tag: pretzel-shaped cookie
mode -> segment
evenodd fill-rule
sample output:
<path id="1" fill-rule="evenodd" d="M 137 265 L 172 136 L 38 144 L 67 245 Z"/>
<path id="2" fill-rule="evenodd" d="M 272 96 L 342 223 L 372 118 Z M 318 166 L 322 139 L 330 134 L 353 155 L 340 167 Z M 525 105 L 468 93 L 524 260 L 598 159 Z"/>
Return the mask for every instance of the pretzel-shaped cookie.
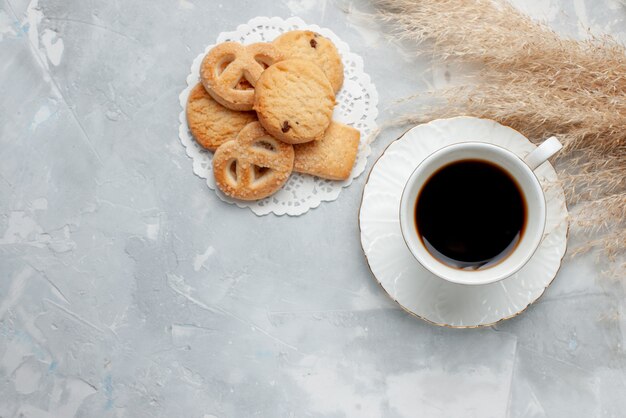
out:
<path id="1" fill-rule="evenodd" d="M 261 74 L 266 68 L 283 59 L 282 53 L 274 46 L 268 43 L 257 43 L 245 46 L 235 42 L 225 42 L 212 48 L 203 60 L 200 70 L 201 80 L 206 90 L 216 101 L 229 109 L 243 111 L 252 109 L 254 98 L 254 87 Z"/>
<path id="2" fill-rule="evenodd" d="M 282 142 L 270 136 L 258 122 L 252 122 L 245 126 L 239 133 L 236 138 L 221 145 L 214 154 L 213 161 L 213 170 L 217 186 L 227 195 L 242 200 L 257 200 L 269 196 L 281 188 L 287 180 L 292 172 L 294 160 L 294 153 L 293 146 Z"/>

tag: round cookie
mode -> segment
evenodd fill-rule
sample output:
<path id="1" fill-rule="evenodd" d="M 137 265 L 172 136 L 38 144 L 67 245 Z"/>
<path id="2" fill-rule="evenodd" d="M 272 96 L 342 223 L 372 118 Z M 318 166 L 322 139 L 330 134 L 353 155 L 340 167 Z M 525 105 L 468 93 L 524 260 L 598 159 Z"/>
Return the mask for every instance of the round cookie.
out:
<path id="1" fill-rule="evenodd" d="M 283 58 L 282 53 L 274 45 L 267 43 L 257 43 L 245 46 L 235 42 L 225 42 L 212 48 L 203 59 L 200 70 L 200 76 L 202 83 L 207 91 L 216 101 L 229 109 L 243 111 L 252 110 L 255 92 L 254 88 L 260 76 L 266 68 L 279 61 Z"/>
<path id="2" fill-rule="evenodd" d="M 255 88 L 254 108 L 263 127 L 273 136 L 284 142 L 291 144 L 304 143 L 321 138 L 330 123 L 335 102 L 334 90 L 321 69 L 315 64 L 309 61 L 300 59 L 291 59 L 278 62 L 265 70 L 259 79 Z"/>
<path id="3" fill-rule="evenodd" d="M 216 102 L 206 91 L 202 84 L 198 83 L 191 91 L 187 102 L 186 111 L 186 115 L 189 128 L 192 134 L 198 143 L 205 148 L 213 151 L 222 144 L 227 141 L 234 139 L 241 129 L 249 123 L 257 120 L 255 112 L 239 112 L 228 109 Z"/>
<path id="4" fill-rule="evenodd" d="M 226 142 L 218 148 L 214 155 L 213 162 L 213 171 L 217 186 L 227 195 L 237 199 L 246 200 L 256 200 L 264 198 L 278 191 L 288 179 L 293 169 L 294 157 L 293 146 L 281 142 L 269 135 L 258 122 L 252 122 L 244 127 L 234 140 Z"/>
<path id="5" fill-rule="evenodd" d="M 332 86 L 335 92 L 339 91 L 343 83 L 344 78 L 343 65 L 341 58 L 336 47 L 330 40 L 315 32 L 299 30 L 295 30 L 284 33 L 273 41 L 274 45 L 283 53 L 285 59 L 298 58 L 310 60 L 320 66 L 326 75 Z"/>

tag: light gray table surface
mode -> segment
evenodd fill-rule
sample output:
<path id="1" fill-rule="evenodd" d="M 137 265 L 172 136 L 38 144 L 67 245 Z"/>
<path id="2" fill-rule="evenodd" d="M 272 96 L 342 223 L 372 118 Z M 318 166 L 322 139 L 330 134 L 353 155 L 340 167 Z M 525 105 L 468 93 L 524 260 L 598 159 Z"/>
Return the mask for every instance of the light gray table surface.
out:
<path id="1" fill-rule="evenodd" d="M 360 14 L 371 9 L 366 2 L 295 0 L 270 1 L 131 0 L 0 0 L 0 417 L 303 417 L 626 417 L 626 324 L 623 282 L 605 279 L 591 255 L 567 261 L 546 294 L 521 316 L 484 330 L 439 329 L 407 314 L 390 300 L 372 278 L 360 247 L 357 214 L 365 177 L 361 176 L 335 200 L 298 217 L 256 216 L 250 211 L 225 204 L 192 171 L 191 163 L 178 139 L 179 93 L 183 90 L 192 59 L 220 34 L 257 15 L 300 16 L 307 22 L 331 28 L 360 55 L 380 94 L 380 124 L 394 116 L 396 99 L 447 82 L 427 59 L 415 60 Z M 515 1 L 521 9 L 567 36 L 586 37 L 588 29 L 626 39 L 626 8 L 615 1 L 567 0 Z M 366 170 L 398 132 L 386 131 L 375 143 Z"/>

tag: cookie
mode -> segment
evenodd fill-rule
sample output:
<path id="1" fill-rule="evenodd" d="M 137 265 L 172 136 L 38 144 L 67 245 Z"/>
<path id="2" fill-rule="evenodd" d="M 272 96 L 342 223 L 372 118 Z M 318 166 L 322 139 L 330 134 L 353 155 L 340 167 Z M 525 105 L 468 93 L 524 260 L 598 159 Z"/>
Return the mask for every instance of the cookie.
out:
<path id="1" fill-rule="evenodd" d="M 206 91 L 202 84 L 198 83 L 191 91 L 187 101 L 186 114 L 188 125 L 191 132 L 198 143 L 205 148 L 213 151 L 222 144 L 227 141 L 234 139 L 241 129 L 249 123 L 257 120 L 255 112 L 239 112 L 228 109 L 216 102 Z"/>
<path id="2" fill-rule="evenodd" d="M 330 123 L 335 101 L 334 91 L 330 83 L 320 68 L 312 62 L 300 59 L 291 59 L 278 62 L 264 71 L 255 86 L 255 93 L 254 108 L 263 127 L 273 136 L 284 142 L 291 144 L 303 143 L 321 138 Z"/>
<path id="3" fill-rule="evenodd" d="M 310 31 L 295 30 L 284 33 L 274 40 L 273 43 L 283 54 L 285 59 L 298 58 L 310 60 L 319 66 L 324 72 L 331 84 L 335 92 L 339 91 L 343 83 L 344 78 L 343 63 L 336 47 L 330 40 L 317 33 Z"/>
<path id="4" fill-rule="evenodd" d="M 258 122 L 252 122 L 244 127 L 234 140 L 224 143 L 216 150 L 213 160 L 213 171 L 217 186 L 227 195 L 237 199 L 246 200 L 256 200 L 264 198 L 276 192 L 284 185 L 292 171 L 294 158 L 293 146 L 281 142 L 269 135 Z"/>
<path id="5" fill-rule="evenodd" d="M 356 158 L 360 137 L 360 132 L 352 127 L 336 122 L 332 122 L 322 138 L 316 141 L 303 144 L 294 145 L 295 156 L 294 163 L 294 171 L 302 173 L 311 174 L 322 178 L 334 180 L 344 180 L 349 177 Z"/>
<path id="6" fill-rule="evenodd" d="M 252 109 L 255 92 L 254 88 L 259 78 L 266 68 L 281 60 L 283 57 L 278 48 L 268 43 L 257 43 L 245 46 L 235 42 L 225 42 L 212 48 L 203 59 L 200 70 L 200 76 L 202 83 L 209 94 L 219 103 L 232 110 L 246 111 Z"/>

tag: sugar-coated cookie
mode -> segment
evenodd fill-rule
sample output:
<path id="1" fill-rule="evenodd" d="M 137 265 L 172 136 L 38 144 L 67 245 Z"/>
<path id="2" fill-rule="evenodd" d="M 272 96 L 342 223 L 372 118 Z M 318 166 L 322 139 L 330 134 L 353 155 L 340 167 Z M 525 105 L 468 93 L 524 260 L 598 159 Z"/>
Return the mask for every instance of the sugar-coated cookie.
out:
<path id="1" fill-rule="evenodd" d="M 216 150 L 213 160 L 213 171 L 217 186 L 227 195 L 242 200 L 256 200 L 264 198 L 276 192 L 284 185 L 292 171 L 294 158 L 293 146 L 282 142 L 270 136 L 258 122 L 252 122 L 244 127 L 234 140 L 224 143 Z"/>
<path id="2" fill-rule="evenodd" d="M 335 99 L 334 91 L 330 83 L 320 67 L 310 61 L 299 59 L 290 59 L 281 61 L 267 68 L 261 75 L 255 87 L 254 108 L 263 127 L 273 136 L 286 143 L 293 144 L 308 142 L 322 137 L 331 120 Z"/>
<path id="3" fill-rule="evenodd" d="M 322 178 L 333 180 L 344 180 L 349 177 L 356 158 L 360 137 L 360 132 L 352 127 L 336 122 L 332 122 L 321 139 L 307 143 L 294 145 L 295 156 L 294 163 L 294 171 L 304 173 L 315 175 Z"/>
<path id="4" fill-rule="evenodd" d="M 191 91 L 187 101 L 186 114 L 188 125 L 191 132 L 198 143 L 205 148 L 213 151 L 226 141 L 233 140 L 243 127 L 249 123 L 257 120 L 255 112 L 240 112 L 228 109 L 215 101 L 206 91 L 202 84 L 198 83 Z"/>
<path id="5" fill-rule="evenodd" d="M 266 68 L 281 60 L 283 56 L 277 47 L 269 43 L 257 43 L 245 46 L 235 42 L 225 42 L 212 48 L 203 59 L 200 70 L 200 76 L 202 83 L 209 94 L 218 102 L 229 109 L 242 111 L 251 110 L 254 102 L 255 86 L 259 78 Z"/>
<path id="6" fill-rule="evenodd" d="M 331 84 L 335 92 L 339 91 L 343 83 L 344 77 L 343 63 L 336 47 L 330 40 L 315 32 L 299 30 L 293 30 L 285 33 L 276 38 L 273 42 L 283 54 L 285 59 L 298 58 L 310 60 L 319 66 L 324 72 Z"/>

